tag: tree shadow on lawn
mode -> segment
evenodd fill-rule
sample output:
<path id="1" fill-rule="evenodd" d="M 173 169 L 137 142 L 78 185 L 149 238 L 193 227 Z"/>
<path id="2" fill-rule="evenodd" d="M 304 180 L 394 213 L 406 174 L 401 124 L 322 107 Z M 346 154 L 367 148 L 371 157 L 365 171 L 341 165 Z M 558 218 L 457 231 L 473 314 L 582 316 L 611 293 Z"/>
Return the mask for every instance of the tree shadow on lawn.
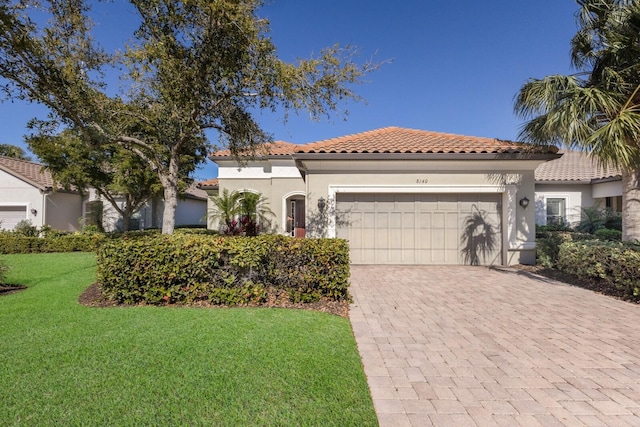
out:
<path id="1" fill-rule="evenodd" d="M 9 294 L 17 292 L 25 289 L 28 287 L 21 285 L 16 285 L 0 284 L 0 296 Z"/>

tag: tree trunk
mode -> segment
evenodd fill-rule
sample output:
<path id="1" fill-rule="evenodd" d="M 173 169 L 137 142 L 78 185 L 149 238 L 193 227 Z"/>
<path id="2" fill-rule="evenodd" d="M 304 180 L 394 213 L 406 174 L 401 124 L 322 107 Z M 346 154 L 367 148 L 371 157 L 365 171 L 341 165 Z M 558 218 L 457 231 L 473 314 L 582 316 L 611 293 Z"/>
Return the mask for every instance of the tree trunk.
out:
<path id="1" fill-rule="evenodd" d="M 640 170 L 632 170 L 631 172 L 623 171 L 622 176 L 622 222 L 623 240 L 626 241 L 640 240 Z"/>
<path id="2" fill-rule="evenodd" d="M 164 204 L 163 217 L 162 234 L 173 234 L 175 226 L 175 217 L 178 200 L 178 166 L 176 161 L 172 158 L 165 176 L 160 176 L 164 191 Z"/>
<path id="3" fill-rule="evenodd" d="M 128 232 L 129 230 L 130 223 L 131 217 L 131 213 L 130 213 L 125 209 L 122 214 L 122 232 Z"/>

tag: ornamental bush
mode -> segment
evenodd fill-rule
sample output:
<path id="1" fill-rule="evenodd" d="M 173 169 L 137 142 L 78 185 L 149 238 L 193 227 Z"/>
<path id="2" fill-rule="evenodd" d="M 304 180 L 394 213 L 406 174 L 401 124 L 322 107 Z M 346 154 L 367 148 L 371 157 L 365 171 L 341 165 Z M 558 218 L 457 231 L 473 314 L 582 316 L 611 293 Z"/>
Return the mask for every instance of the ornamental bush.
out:
<path id="1" fill-rule="evenodd" d="M 602 228 L 597 230 L 594 234 L 599 240 L 612 241 L 622 241 L 622 233 L 620 230 L 614 229 Z"/>
<path id="2" fill-rule="evenodd" d="M 566 242 L 560 245 L 557 263 L 558 268 L 562 271 L 583 279 L 604 281 L 608 285 L 622 291 L 628 297 L 636 299 L 640 298 L 640 281 L 638 277 L 638 271 L 640 271 L 640 245 L 630 243 L 592 240 L 590 241 Z"/>
<path id="3" fill-rule="evenodd" d="M 267 235 L 252 237 L 231 237 L 177 234 L 153 236 L 143 239 L 128 239 L 110 240 L 101 245 L 97 253 L 97 277 L 105 296 L 113 301 L 130 304 L 141 303 L 156 304 L 204 301 L 214 304 L 236 305 L 265 302 L 269 289 L 277 294 L 285 293 L 291 301 L 313 301 L 323 298 L 338 300 L 348 300 L 349 259 L 347 242 L 339 239 L 297 239 L 285 236 Z"/>
<path id="4" fill-rule="evenodd" d="M 28 237 L 17 233 L 9 232 L 0 232 L 0 253 L 4 254 L 25 253 L 58 252 L 71 252 L 75 251 L 86 252 L 94 252 L 105 238 L 103 234 L 52 234 L 46 237 Z"/>
<path id="5" fill-rule="evenodd" d="M 593 235 L 586 233 L 563 231 L 545 230 L 538 230 L 536 234 L 536 251 L 537 263 L 548 268 L 552 268 L 556 267 L 560 245 L 566 242 L 589 240 L 596 238 Z"/>

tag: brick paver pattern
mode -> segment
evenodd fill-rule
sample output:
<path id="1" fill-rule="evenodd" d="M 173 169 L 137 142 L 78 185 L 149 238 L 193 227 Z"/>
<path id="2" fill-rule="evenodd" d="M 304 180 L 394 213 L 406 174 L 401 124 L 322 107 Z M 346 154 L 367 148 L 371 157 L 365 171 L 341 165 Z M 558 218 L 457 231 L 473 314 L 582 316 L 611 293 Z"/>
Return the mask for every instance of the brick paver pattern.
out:
<path id="1" fill-rule="evenodd" d="M 350 308 L 350 318 L 378 417 L 381 426 L 522 426 L 587 425 L 640 426 L 640 306 L 516 270 L 461 266 L 352 266 L 351 291 L 354 301 Z"/>

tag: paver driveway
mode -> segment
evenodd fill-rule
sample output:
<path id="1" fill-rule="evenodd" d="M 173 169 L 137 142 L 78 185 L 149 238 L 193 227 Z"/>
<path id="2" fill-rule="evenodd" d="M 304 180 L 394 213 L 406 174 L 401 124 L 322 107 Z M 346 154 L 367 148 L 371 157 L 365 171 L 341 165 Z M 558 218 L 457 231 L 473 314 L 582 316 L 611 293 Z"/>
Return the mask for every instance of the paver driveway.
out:
<path id="1" fill-rule="evenodd" d="M 351 291 L 355 300 L 350 309 L 351 321 L 381 426 L 548 425 L 640 425 L 640 306 L 620 301 L 586 290 L 511 270 L 497 270 L 481 267 L 462 267 L 352 266 Z"/>

